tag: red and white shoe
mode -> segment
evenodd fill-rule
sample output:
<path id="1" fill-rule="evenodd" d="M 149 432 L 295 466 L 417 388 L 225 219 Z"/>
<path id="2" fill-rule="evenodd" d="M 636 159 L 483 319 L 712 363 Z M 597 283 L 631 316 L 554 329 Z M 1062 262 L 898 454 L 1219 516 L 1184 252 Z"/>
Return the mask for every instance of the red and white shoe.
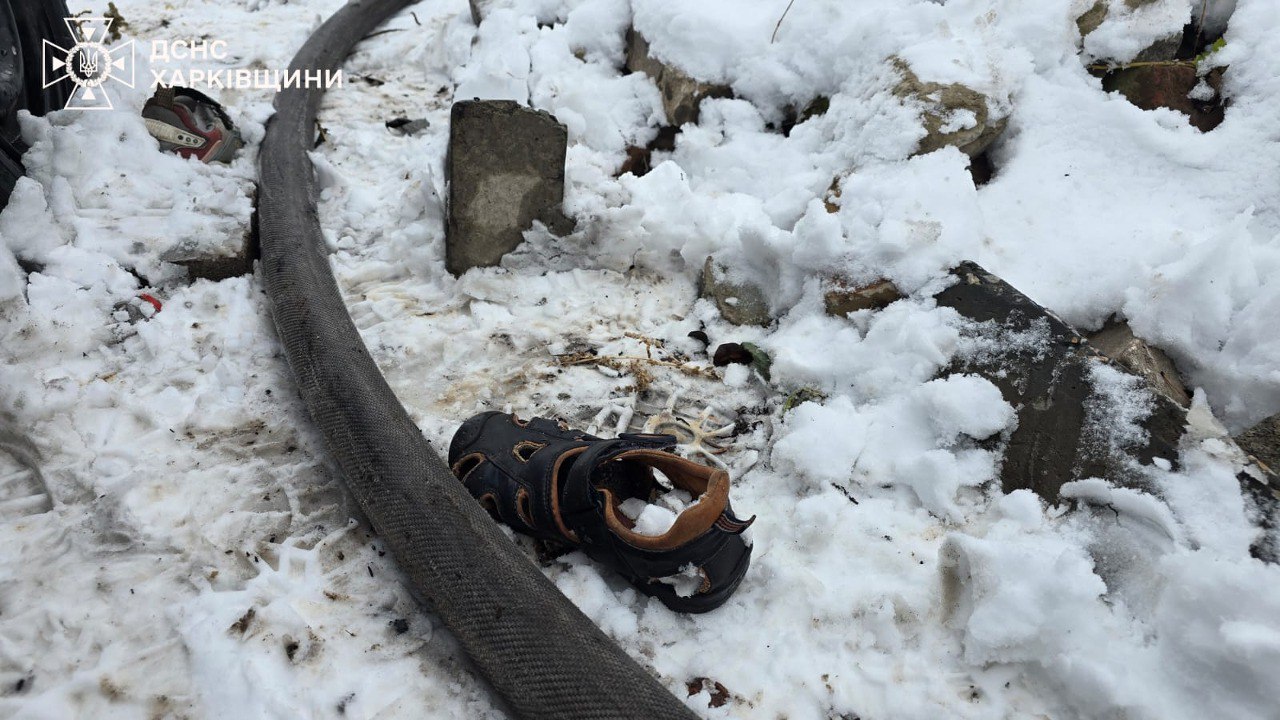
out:
<path id="1" fill-rule="evenodd" d="M 160 142 L 161 151 L 175 152 L 183 157 L 194 157 L 205 163 L 230 161 L 243 142 L 228 115 L 216 101 L 193 89 L 180 87 L 160 87 L 145 104 L 142 113 L 148 132 Z"/>

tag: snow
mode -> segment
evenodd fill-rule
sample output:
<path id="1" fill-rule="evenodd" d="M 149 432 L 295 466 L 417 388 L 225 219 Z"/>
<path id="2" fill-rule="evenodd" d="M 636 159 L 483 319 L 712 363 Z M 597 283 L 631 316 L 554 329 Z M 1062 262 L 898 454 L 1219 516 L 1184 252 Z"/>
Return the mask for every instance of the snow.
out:
<path id="1" fill-rule="evenodd" d="M 688 492 L 676 490 L 662 494 L 652 502 L 639 498 L 628 498 L 620 503 L 619 508 L 623 515 L 634 521 L 633 531 L 640 535 L 655 536 L 663 535 L 673 527 L 680 513 L 693 501 Z"/>
<path id="2" fill-rule="evenodd" d="M 993 384 L 981 378 L 959 375 L 924 383 L 885 402 L 857 405 L 847 396 L 837 396 L 823 405 L 807 403 L 794 410 L 774 448 L 774 460 L 784 469 L 822 484 L 842 485 L 851 474 L 860 486 L 908 487 L 925 509 L 945 518 L 959 520 L 963 517 L 954 500 L 960 486 L 979 486 L 995 477 L 997 459 L 991 452 L 974 447 L 969 440 L 982 440 L 998 433 L 1013 422 L 1013 412 Z"/>
<path id="3" fill-rule="evenodd" d="M 462 0 L 416 4 L 359 47 L 320 111 L 327 140 L 312 153 L 333 269 L 364 341 L 428 440 L 442 451 L 461 420 L 484 408 L 563 417 L 596 433 L 632 432 L 665 407 L 739 430 L 715 459 L 731 472 L 734 512 L 751 517 L 752 569 L 728 604 L 707 616 L 677 616 L 576 552 L 542 563 L 542 569 L 587 615 L 683 699 L 694 678 L 710 678 L 730 690 L 726 706 L 710 709 L 705 691 L 686 700 L 699 715 L 724 718 L 1273 717 L 1280 690 L 1271 677 L 1280 661 L 1280 570 L 1249 557 L 1257 533 L 1237 481 L 1245 460 L 1224 435 L 1280 410 L 1280 280 L 1280 74 L 1280 7 L 1268 0 L 1211 3 L 1214 20 L 1226 24 L 1226 122 L 1204 135 L 1173 111 L 1144 112 L 1103 91 L 1082 65 L 1096 57 L 1120 59 L 1194 9 L 1184 0 L 1121 11 L 1079 47 L 1076 0 L 953 0 L 941 2 L 795 0 L 710 1 L 490 0 L 478 30 Z M 268 90 L 218 91 L 249 144 L 231 166 L 211 167 L 160 154 L 133 111 L 22 117 L 29 171 L 0 217 L 0 406 L 41 449 L 44 479 L 0 465 L 0 717 L 176 717 L 504 717 L 446 629 L 410 596 L 389 555 L 347 498 L 294 392 L 256 277 L 186 284 L 166 257 L 177 241 L 215 248 L 242 237 L 250 213 L 256 148 L 272 108 Z M 992 383 L 944 371 L 958 359 L 1046 351 L 1046 327 L 999 335 L 931 301 L 959 260 L 975 260 L 1075 325 L 1093 329 L 1115 314 L 1172 356 L 1197 391 L 1180 455 L 1139 469 L 1151 493 L 1092 477 L 1068 485 L 1056 505 L 998 484 L 1002 447 L 1017 417 Z M 511 98 L 554 113 L 570 130 L 565 204 L 578 229 L 563 239 L 537 226 L 502 266 L 451 278 L 443 265 L 444 157 L 453 98 Z M 226 37 L 234 66 L 279 67 L 340 0 L 151 3 L 117 2 L 135 40 Z M 925 82 L 969 84 L 1009 126 L 992 150 L 995 178 L 975 188 L 958 150 L 911 156 L 924 131 L 915 107 L 895 96 L 897 57 Z M 629 147 L 650 143 L 663 121 L 658 90 L 644 74 L 622 74 L 625 32 L 634 22 L 658 57 L 703 80 L 730 84 L 736 97 L 709 100 L 647 175 L 615 177 Z M 709 254 L 763 291 L 778 322 L 768 328 L 728 326 L 694 286 Z M 1100 443 L 1135 443 L 1150 396 L 1119 372 L 1099 365 L 1089 431 Z M 884 309 L 835 319 L 822 312 L 822 281 L 836 276 L 854 283 L 890 278 L 907 296 Z M 724 342 L 753 342 L 773 358 L 770 381 L 742 364 L 716 370 L 706 353 Z M 669 492 L 655 504 L 623 507 L 642 532 L 660 533 L 691 499 Z M 830 109 L 780 134 L 781 119 L 822 95 Z M 399 115 L 430 122 L 413 136 L 388 132 L 383 122 Z M 137 111 L 147 93 L 122 92 L 117 106 Z M 784 399 L 803 388 L 815 399 L 783 411 Z M 164 303 L 159 313 L 137 298 L 145 289 Z"/>
<path id="4" fill-rule="evenodd" d="M 1124 372 L 1110 365 L 1091 364 L 1089 368 L 1091 384 L 1095 391 L 1085 403 L 1086 418 L 1082 433 L 1087 440 L 1103 449 L 1119 451 L 1143 446 L 1148 442 L 1149 434 L 1141 423 L 1154 410 L 1155 400 L 1152 390 L 1138 377 Z"/>
<path id="5" fill-rule="evenodd" d="M 1180 40 L 1185 25 L 1192 19 L 1193 4 L 1191 0 L 1162 0 L 1161 2 L 1147 3 L 1132 8 L 1128 2 L 1110 2 L 1107 19 L 1097 29 L 1084 38 L 1083 47 L 1086 56 L 1108 62 L 1124 63 L 1133 60 L 1141 51 L 1154 43 L 1172 37 Z M 1197 11 L 1204 1 L 1195 4 Z"/>

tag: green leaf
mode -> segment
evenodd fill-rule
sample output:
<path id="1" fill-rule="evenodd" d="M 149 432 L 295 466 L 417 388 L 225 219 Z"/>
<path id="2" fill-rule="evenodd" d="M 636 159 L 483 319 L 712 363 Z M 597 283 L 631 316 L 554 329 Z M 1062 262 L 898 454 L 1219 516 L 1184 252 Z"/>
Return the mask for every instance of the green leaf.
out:
<path id="1" fill-rule="evenodd" d="M 762 378 L 768 381 L 771 379 L 770 370 L 771 372 L 772 361 L 771 357 L 759 347 L 754 344 L 745 342 L 740 345 L 752 356 L 751 366 L 759 372 Z"/>

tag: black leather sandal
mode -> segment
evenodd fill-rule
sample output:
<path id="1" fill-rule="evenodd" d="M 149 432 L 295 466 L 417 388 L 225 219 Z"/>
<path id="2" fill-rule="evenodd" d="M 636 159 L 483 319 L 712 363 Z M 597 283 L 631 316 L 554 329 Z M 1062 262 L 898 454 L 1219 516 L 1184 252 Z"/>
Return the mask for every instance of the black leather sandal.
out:
<path id="1" fill-rule="evenodd" d="M 669 435 L 627 434 L 608 440 L 571 429 L 564 423 L 541 418 L 525 421 L 506 413 L 488 412 L 474 416 L 461 426 L 450 443 L 449 461 L 454 473 L 495 519 L 526 535 L 579 548 L 595 560 L 619 572 L 644 593 L 657 598 L 672 610 L 694 613 L 710 611 L 724 603 L 739 585 L 748 567 L 751 549 L 740 535 L 754 521 L 735 518 L 728 500 L 729 478 L 726 472 L 690 461 L 671 453 L 677 439 Z M 619 506 L 628 499 L 652 500 L 662 487 L 652 473 L 655 469 L 695 499 L 661 535 L 640 534 Z"/>

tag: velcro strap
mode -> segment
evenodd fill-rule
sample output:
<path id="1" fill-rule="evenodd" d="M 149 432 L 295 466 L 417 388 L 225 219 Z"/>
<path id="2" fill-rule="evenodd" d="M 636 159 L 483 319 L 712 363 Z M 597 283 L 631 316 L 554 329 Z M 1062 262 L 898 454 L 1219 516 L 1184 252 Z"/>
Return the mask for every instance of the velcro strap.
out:
<path id="1" fill-rule="evenodd" d="M 576 531 L 586 521 L 598 511 L 596 500 L 598 496 L 592 484 L 592 475 L 601 464 L 626 451 L 637 449 L 651 449 L 664 450 L 673 448 L 678 440 L 671 435 L 623 433 L 614 439 L 594 443 L 574 460 L 574 464 L 561 491 L 560 507 L 562 515 L 568 526 Z"/>

